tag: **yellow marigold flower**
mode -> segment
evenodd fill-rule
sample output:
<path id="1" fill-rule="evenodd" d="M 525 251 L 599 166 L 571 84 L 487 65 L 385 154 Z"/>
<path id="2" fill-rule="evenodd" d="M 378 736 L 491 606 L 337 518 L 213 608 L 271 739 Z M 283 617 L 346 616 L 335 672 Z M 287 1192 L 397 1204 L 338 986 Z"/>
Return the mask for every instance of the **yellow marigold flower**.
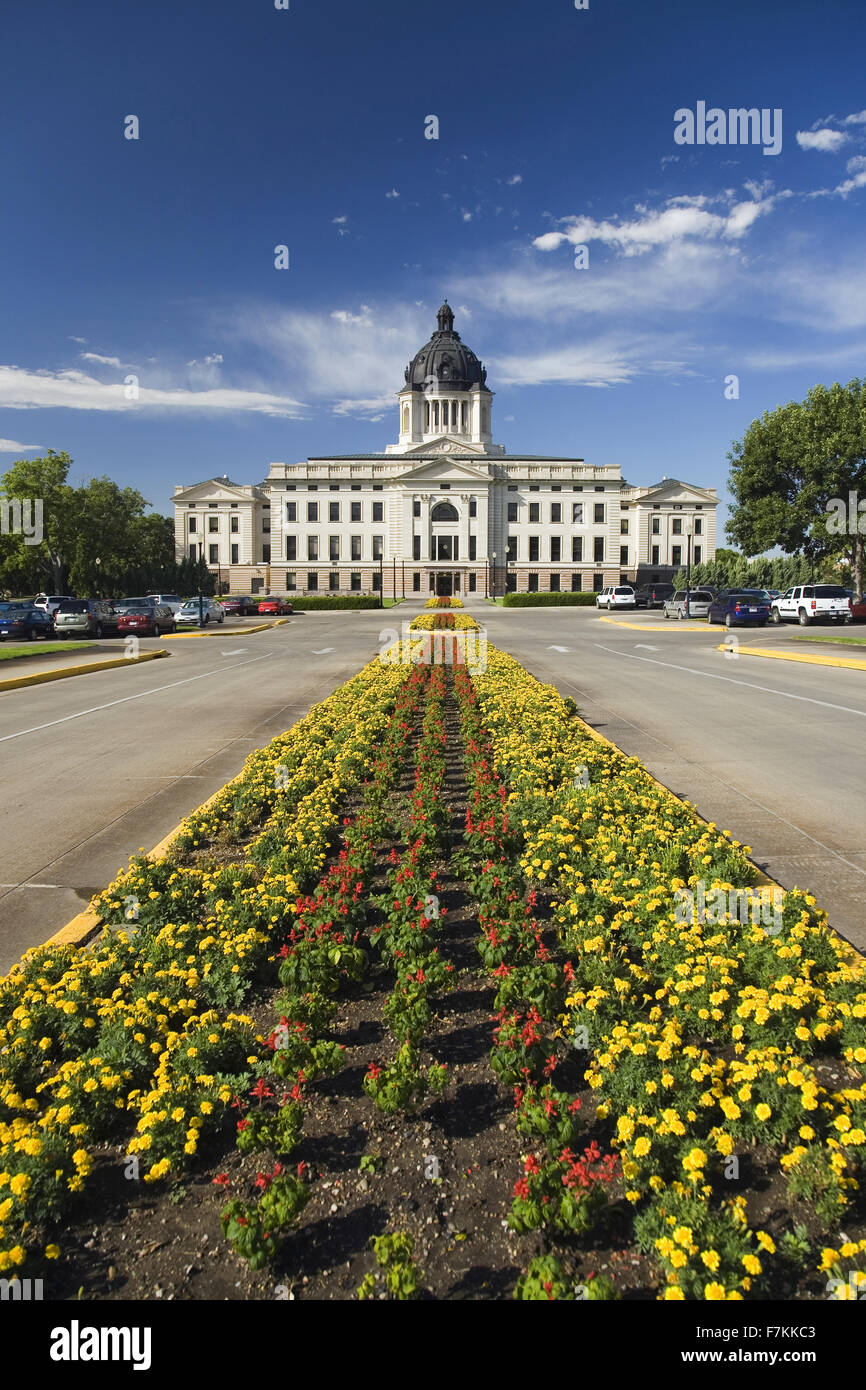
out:
<path id="1" fill-rule="evenodd" d="M 772 1111 L 768 1104 L 762 1102 L 758 1104 L 755 1111 L 757 1118 L 763 1122 L 769 1119 L 772 1115 Z"/>
<path id="2" fill-rule="evenodd" d="M 706 1285 L 704 1289 L 704 1301 L 725 1301 L 727 1296 L 726 1291 L 723 1285 L 717 1282 L 713 1282 Z"/>
<path id="3" fill-rule="evenodd" d="M 714 1273 L 718 1270 L 720 1262 L 720 1255 L 713 1249 L 702 1251 L 700 1257 L 704 1264 Z"/>
<path id="4" fill-rule="evenodd" d="M 60 1247 L 56 1244 L 49 1244 L 45 1249 L 45 1257 L 48 1259 L 55 1259 L 59 1257 L 60 1251 Z"/>

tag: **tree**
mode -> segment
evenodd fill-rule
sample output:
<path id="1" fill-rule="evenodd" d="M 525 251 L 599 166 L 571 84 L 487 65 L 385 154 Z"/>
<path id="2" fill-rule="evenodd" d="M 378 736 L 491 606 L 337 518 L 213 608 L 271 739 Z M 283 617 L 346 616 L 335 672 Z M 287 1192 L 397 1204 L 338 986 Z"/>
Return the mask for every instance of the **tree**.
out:
<path id="1" fill-rule="evenodd" d="M 49 450 L 46 457 L 16 461 L 0 480 L 0 489 L 7 498 L 40 500 L 42 504 L 42 540 L 30 546 L 22 535 L 3 535 L 0 553 L 4 583 L 17 592 L 26 591 L 34 592 L 44 586 L 57 594 L 65 591 L 71 559 L 75 549 L 77 528 L 74 501 L 74 490 L 66 482 L 72 461 L 68 454 Z"/>
<path id="2" fill-rule="evenodd" d="M 858 514 L 857 499 L 866 496 L 866 383 L 855 378 L 846 385 L 814 386 L 803 402 L 791 402 L 765 414 L 750 425 L 742 441 L 735 441 L 728 456 L 731 466 L 730 487 L 736 503 L 726 529 L 727 536 L 751 556 L 778 546 L 789 553 L 800 552 L 813 566 L 823 568 L 826 561 L 846 560 L 851 566 L 858 595 L 863 590 L 863 536 L 866 532 L 866 515 Z M 847 524 L 843 531 L 835 524 L 842 508 Z"/>

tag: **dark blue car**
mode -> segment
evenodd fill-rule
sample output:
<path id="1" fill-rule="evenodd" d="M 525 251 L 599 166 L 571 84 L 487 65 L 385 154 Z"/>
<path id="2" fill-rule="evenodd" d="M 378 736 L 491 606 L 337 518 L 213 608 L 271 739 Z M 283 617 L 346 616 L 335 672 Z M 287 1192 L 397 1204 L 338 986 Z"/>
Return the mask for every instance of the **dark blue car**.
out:
<path id="1" fill-rule="evenodd" d="M 54 629 L 53 619 L 44 611 L 27 603 L 11 603 L 0 609 L 0 640 L 13 639 L 28 639 L 35 640 L 38 636 L 47 637 L 53 635 Z"/>
<path id="2" fill-rule="evenodd" d="M 765 626 L 769 620 L 771 605 L 770 595 L 764 590 L 754 589 L 721 590 L 709 607 L 707 617 L 709 624 L 722 623 L 728 628 L 742 624 Z"/>

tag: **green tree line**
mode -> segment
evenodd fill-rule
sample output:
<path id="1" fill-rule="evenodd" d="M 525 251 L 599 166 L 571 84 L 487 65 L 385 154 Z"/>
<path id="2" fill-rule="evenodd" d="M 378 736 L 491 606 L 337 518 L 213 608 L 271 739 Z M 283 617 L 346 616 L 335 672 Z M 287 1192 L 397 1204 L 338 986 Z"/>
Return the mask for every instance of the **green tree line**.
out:
<path id="1" fill-rule="evenodd" d="M 154 513 L 144 514 L 150 504 L 135 488 L 122 488 L 106 476 L 91 479 L 76 488 L 67 481 L 72 460 L 67 453 L 50 450 L 45 457 L 18 461 L 0 478 L 4 523 L 0 536 L 0 590 L 14 596 L 44 592 L 111 598 L 150 592 L 176 592 L 183 595 L 213 594 L 216 581 L 203 561 L 176 560 L 174 527 L 170 518 Z M 8 502 L 13 499 L 41 500 L 42 516 L 41 537 L 31 544 L 27 536 L 8 525 Z"/>

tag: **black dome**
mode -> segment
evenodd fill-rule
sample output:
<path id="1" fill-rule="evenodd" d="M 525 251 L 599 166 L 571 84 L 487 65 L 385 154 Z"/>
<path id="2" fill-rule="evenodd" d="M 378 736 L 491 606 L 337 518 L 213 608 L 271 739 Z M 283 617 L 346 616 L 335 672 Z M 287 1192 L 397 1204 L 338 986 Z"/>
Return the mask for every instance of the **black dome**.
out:
<path id="1" fill-rule="evenodd" d="M 454 315 L 446 300 L 437 314 L 438 329 L 414 357 L 405 372 L 406 384 L 416 390 L 423 390 L 431 377 L 443 385 L 459 390 L 466 390 L 475 385 L 485 386 L 487 372 L 471 349 L 461 342 L 460 335 L 453 330 Z"/>

